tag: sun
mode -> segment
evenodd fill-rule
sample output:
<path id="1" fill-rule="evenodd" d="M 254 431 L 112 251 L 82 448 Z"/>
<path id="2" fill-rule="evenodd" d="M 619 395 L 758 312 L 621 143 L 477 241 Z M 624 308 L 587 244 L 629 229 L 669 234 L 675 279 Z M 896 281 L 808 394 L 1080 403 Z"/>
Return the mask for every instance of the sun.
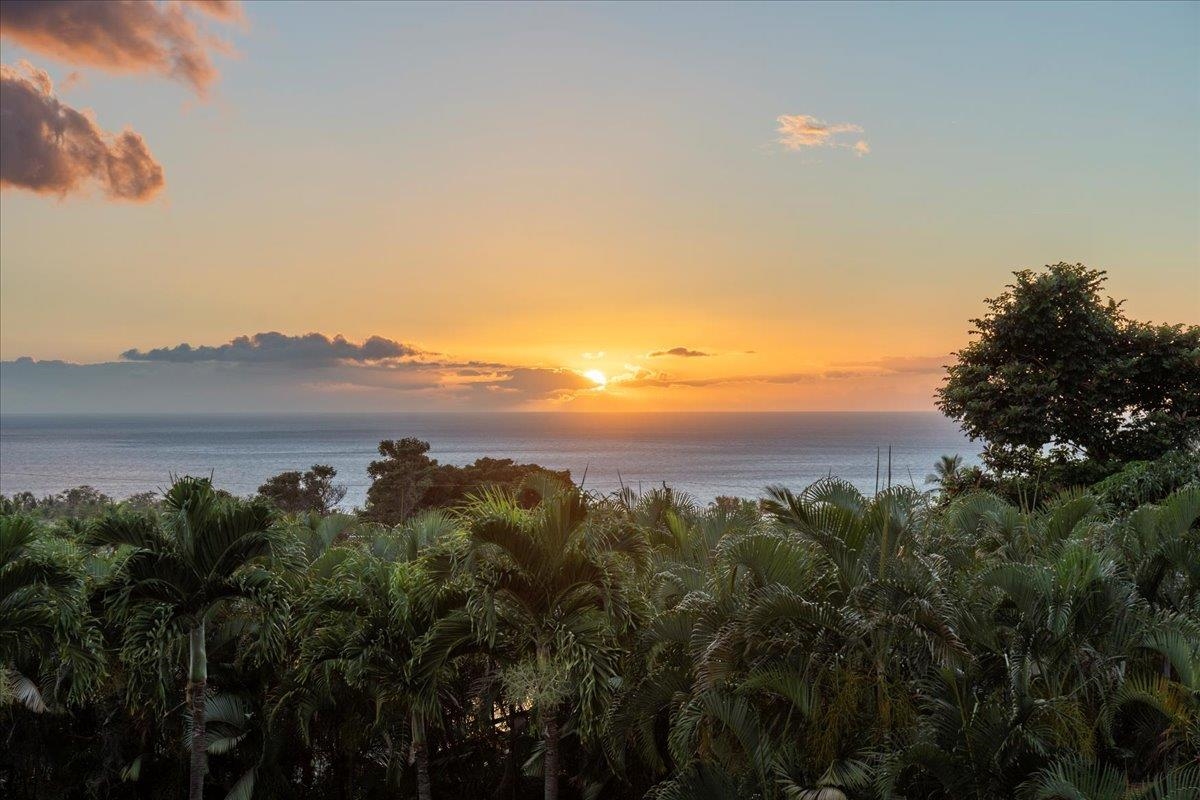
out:
<path id="1" fill-rule="evenodd" d="M 604 373 L 594 369 L 583 372 L 583 376 L 594 382 L 597 386 L 597 388 L 603 389 L 607 383 L 607 379 Z"/>

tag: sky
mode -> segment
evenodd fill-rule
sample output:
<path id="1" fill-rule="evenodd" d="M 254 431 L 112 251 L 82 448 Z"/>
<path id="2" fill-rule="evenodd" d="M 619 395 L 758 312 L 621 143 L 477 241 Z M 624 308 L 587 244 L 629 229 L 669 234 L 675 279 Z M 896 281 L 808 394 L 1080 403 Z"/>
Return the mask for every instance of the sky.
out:
<path id="1" fill-rule="evenodd" d="M 931 410 L 943 368 L 1012 270 L 1066 261 L 1104 269 L 1131 317 L 1162 322 L 1200 323 L 1200 3 L 664 4 L 107 3 L 6 1 L 0 11 L 3 93 L 0 97 L 0 407 L 5 411 L 482 410 Z"/>

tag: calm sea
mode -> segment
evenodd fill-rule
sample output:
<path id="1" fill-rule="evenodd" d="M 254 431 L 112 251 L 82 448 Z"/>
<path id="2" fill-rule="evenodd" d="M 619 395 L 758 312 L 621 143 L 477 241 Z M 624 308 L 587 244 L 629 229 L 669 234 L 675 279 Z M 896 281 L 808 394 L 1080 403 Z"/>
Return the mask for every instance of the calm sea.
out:
<path id="1" fill-rule="evenodd" d="M 381 439 L 414 436 L 431 442 L 431 455 L 443 463 L 466 464 L 481 456 L 505 457 L 570 471 L 577 480 L 586 473 L 586 488 L 609 491 L 624 485 L 647 490 L 663 481 L 706 502 L 719 495 L 759 497 L 764 486 L 777 483 L 799 488 L 829 474 L 843 477 L 867 493 L 875 489 L 877 448 L 882 452 L 881 480 L 886 481 L 888 447 L 892 453 L 892 481 L 920 486 L 939 455 L 960 453 L 968 463 L 976 463 L 979 448 L 963 436 L 955 424 L 936 413 L 462 413 L 186 415 L 0 415 L 0 494 L 29 490 L 41 496 L 85 483 L 119 497 L 164 486 L 170 473 L 214 475 L 216 484 L 238 494 L 250 494 L 270 475 L 319 463 L 333 465 L 349 489 L 344 506 L 362 505 L 368 484 L 366 469 Z"/>

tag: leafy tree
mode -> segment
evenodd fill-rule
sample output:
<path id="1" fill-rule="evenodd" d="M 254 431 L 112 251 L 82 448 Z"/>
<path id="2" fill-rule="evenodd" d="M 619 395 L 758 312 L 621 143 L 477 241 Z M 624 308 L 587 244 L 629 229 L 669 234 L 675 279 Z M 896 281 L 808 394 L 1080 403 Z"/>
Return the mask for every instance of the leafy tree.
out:
<path id="1" fill-rule="evenodd" d="M 321 514 L 330 514 L 346 495 L 347 486 L 332 483 L 337 473 L 333 467 L 319 464 L 304 472 L 290 471 L 273 476 L 258 488 L 258 495 L 272 503 L 283 512 L 293 514 L 311 512 Z"/>
<path id="2" fill-rule="evenodd" d="M 471 464 L 460 467 L 449 465 L 439 465 L 433 476 L 433 483 L 426 492 L 421 503 L 421 508 L 442 508 L 463 504 L 469 497 L 489 488 L 499 488 L 514 492 L 521 506 L 528 508 L 535 506 L 541 498 L 536 481 L 567 485 L 571 483 L 570 472 L 550 470 L 535 464 L 523 464 L 507 458 L 481 457 Z"/>
<path id="3" fill-rule="evenodd" d="M 372 482 L 368 491 L 364 517 L 387 524 L 394 524 L 404 521 L 417 511 L 426 491 L 434 482 L 437 462 L 427 455 L 430 448 L 430 443 L 411 437 L 401 439 L 381 441 L 377 449 L 382 459 L 370 462 L 368 472 Z"/>
<path id="4" fill-rule="evenodd" d="M 506 458 L 501 459 L 482 457 L 467 466 L 443 465 L 428 456 L 429 443 L 410 437 L 400 440 L 388 440 L 380 443 L 379 452 L 383 459 L 371 462 L 367 470 L 372 480 L 364 516 L 372 520 L 393 525 L 403 522 L 418 511 L 464 505 L 470 497 L 490 488 L 499 488 L 516 493 L 521 505 L 529 509 L 541 499 L 536 482 L 570 483 L 570 471 L 553 471 L 534 464 L 521 464 Z"/>
<path id="5" fill-rule="evenodd" d="M 175 480 L 165 495 L 161 517 L 115 510 L 97 520 L 89 535 L 93 545 L 130 548 L 117 579 L 113 611 L 121 617 L 134 650 L 157 660 L 170 650 L 170 643 L 186 635 L 188 643 L 188 685 L 186 696 L 190 718 L 190 799 L 202 800 L 207 765 L 206 702 L 208 672 L 206 625 L 215 612 L 226 605 L 243 599 L 266 607 L 272 604 L 271 592 L 275 579 L 265 560 L 281 552 L 282 543 L 272 524 L 272 510 L 264 503 L 220 498 L 208 479 L 186 477 Z M 267 628 L 259 634 L 268 641 L 279 637 L 279 632 Z"/>
<path id="6" fill-rule="evenodd" d="M 960 351 L 939 394 L 939 408 L 960 422 L 972 439 L 985 439 L 984 462 L 999 472 L 1028 473 L 1034 469 L 1040 451 L 1049 444 L 1066 457 L 1084 456 L 1102 464 L 1157 457 L 1168 450 L 1188 447 L 1200 433 L 1200 327 L 1153 325 L 1127 320 L 1118 302 L 1101 297 L 1106 273 L 1077 264 L 1059 263 L 1039 272 L 1023 270 L 1014 273 L 1016 280 L 1000 296 L 987 300 L 988 314 L 972 321 L 977 338 Z"/>

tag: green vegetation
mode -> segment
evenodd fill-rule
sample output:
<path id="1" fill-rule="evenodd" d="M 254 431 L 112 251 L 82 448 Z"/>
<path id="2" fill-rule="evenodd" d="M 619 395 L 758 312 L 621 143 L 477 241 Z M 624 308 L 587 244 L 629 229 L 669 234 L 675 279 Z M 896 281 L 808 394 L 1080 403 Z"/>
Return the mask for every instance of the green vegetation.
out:
<path id="1" fill-rule="evenodd" d="M 1016 280 L 1003 294 L 986 302 L 990 310 L 983 318 L 972 320 L 977 337 L 957 354 L 940 394 L 939 405 L 947 415 L 960 421 L 968 435 L 985 441 L 983 463 L 999 477 L 1036 476 L 1042 483 L 1060 487 L 1092 483 L 1118 470 L 1128 461 L 1158 459 L 1170 451 L 1188 450 L 1200 437 L 1200 326 L 1146 324 L 1125 318 L 1119 302 L 1100 297 L 1106 273 L 1060 262 L 1038 273 L 1027 269 L 1014 273 Z"/>
<path id="2" fill-rule="evenodd" d="M 527 505 L 537 497 L 521 488 L 527 480 L 536 476 L 570 482 L 569 471 L 555 472 L 533 464 L 519 464 L 509 459 L 481 458 L 464 467 L 440 464 L 428 456 L 429 443 L 410 437 L 399 440 L 386 440 L 380 443 L 378 449 L 381 458 L 370 463 L 367 471 L 373 482 L 368 492 L 364 516 L 375 521 L 391 524 L 401 522 L 422 510 L 448 506 L 465 500 L 468 496 L 490 487 L 501 487 L 520 491 L 522 501 Z"/>
<path id="3" fill-rule="evenodd" d="M 527 508 L 514 490 L 488 490 L 452 510 L 427 510 L 392 528 L 347 515 L 278 515 L 263 504 L 220 497 L 204 479 L 183 478 L 170 488 L 155 512 L 116 506 L 86 518 L 37 517 L 10 508 L 0 520 L 0 632 L 6 749 L 0 759 L 0 786 L 7 797 L 182 797 L 247 797 L 1061 798 L 1196 797 L 1200 771 L 1200 486 L 1185 487 L 1160 502 L 1117 514 L 1093 494 L 1069 493 L 1026 511 L 984 491 L 946 501 L 905 488 L 869 497 L 832 478 L 798 493 L 775 487 L 761 504 L 728 501 L 702 509 L 674 491 L 596 497 L 547 479 L 525 484 L 540 500 Z"/>

